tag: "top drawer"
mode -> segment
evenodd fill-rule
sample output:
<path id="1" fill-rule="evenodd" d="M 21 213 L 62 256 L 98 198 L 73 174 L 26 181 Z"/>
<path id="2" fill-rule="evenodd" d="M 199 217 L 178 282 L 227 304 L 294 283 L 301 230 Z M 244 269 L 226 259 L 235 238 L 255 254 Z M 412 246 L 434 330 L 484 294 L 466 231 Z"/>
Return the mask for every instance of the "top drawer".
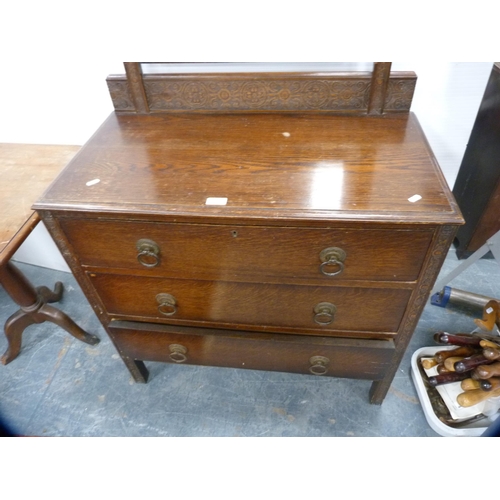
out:
<path id="1" fill-rule="evenodd" d="M 326 284 L 341 280 L 413 281 L 417 278 L 433 234 L 433 230 L 375 229 L 337 229 L 167 223 L 104 221 L 77 219 L 61 219 L 61 226 L 80 259 L 82 265 L 95 267 L 137 269 L 153 276 L 220 280 L 313 283 Z"/>

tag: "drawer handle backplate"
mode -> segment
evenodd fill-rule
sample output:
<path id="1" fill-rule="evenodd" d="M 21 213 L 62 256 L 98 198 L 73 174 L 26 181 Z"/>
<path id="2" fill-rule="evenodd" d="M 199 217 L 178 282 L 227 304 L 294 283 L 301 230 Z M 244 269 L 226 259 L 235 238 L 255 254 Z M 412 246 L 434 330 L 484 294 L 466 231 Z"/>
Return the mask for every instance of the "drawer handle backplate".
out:
<path id="1" fill-rule="evenodd" d="M 174 315 L 177 311 L 177 302 L 174 296 L 170 294 L 164 293 L 159 293 L 156 297 L 158 304 L 158 309 L 159 313 L 165 316 L 170 316 Z"/>
<path id="2" fill-rule="evenodd" d="M 177 363 L 181 363 L 185 362 L 187 359 L 186 353 L 187 355 L 188 350 L 185 346 L 178 344 L 170 344 L 169 347 L 170 354 L 169 356 L 171 360 Z"/>
<path id="3" fill-rule="evenodd" d="M 337 309 L 335 305 L 327 302 L 323 302 L 317 304 L 314 308 L 314 321 L 318 324 L 322 326 L 328 325 L 332 323 Z"/>
<path id="4" fill-rule="evenodd" d="M 320 272 L 326 276 L 335 276 L 343 272 L 345 267 L 344 262 L 346 258 L 346 253 L 343 249 L 336 247 L 330 247 L 321 251 L 320 255 L 320 259 L 322 263 L 320 266 Z M 332 271 L 332 265 L 333 266 L 334 271 Z"/>
<path id="5" fill-rule="evenodd" d="M 314 375 L 325 375 L 328 371 L 328 365 L 331 361 L 327 358 L 322 356 L 314 356 L 309 359 L 310 366 L 309 371 Z"/>
<path id="6" fill-rule="evenodd" d="M 160 253 L 160 247 L 153 241 L 148 239 L 141 239 L 137 241 L 136 246 L 137 252 L 138 250 L 137 259 L 140 264 L 146 267 L 157 267 L 160 261 L 159 255 Z"/>

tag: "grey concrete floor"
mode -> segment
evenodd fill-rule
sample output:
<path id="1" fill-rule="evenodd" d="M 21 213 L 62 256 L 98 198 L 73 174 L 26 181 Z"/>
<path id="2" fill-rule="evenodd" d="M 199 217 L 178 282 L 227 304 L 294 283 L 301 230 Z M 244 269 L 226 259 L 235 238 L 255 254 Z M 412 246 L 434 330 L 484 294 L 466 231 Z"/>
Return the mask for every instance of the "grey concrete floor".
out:
<path id="1" fill-rule="evenodd" d="M 99 336 L 102 341 L 96 346 L 89 346 L 78 341 L 59 328 L 49 323 L 30 326 L 24 333 L 22 350 L 19 357 L 6 366 L 0 365 L 0 416 L 18 436 L 122 436 L 177 436 L 214 437 L 236 436 L 373 437 L 381 436 L 430 437 L 438 436 L 428 424 L 411 377 L 410 357 L 419 347 L 436 345 L 431 337 L 436 331 L 469 332 L 474 329 L 473 317 L 455 309 L 445 309 L 427 304 L 413 338 L 384 403 L 380 407 L 368 403 L 369 381 L 326 378 L 284 373 L 153 363 L 147 363 L 151 377 L 146 385 L 134 383 L 71 274 L 16 263 L 35 286 L 44 285 L 52 287 L 57 280 L 65 284 L 64 298 L 55 305 L 68 314 L 84 329 Z M 453 281 L 450 286 L 492 297 L 500 297 L 500 268 L 494 259 L 481 259 Z M 1 326 L 17 308 L 5 291 L 0 288 L 0 322 Z M 460 263 L 451 248 L 442 270 L 445 276 Z M 0 334 L 0 353 L 7 349 L 6 338 Z"/>

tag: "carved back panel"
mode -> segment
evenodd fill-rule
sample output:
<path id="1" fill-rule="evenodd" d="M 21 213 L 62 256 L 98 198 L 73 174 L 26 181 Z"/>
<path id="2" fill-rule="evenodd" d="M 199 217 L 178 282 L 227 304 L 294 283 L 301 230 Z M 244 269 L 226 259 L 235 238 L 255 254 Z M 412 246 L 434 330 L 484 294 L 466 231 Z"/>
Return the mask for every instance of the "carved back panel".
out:
<path id="1" fill-rule="evenodd" d="M 141 114 L 150 113 L 181 112 L 317 112 L 370 115 L 409 111 L 416 83 L 416 75 L 412 72 L 390 72 L 391 63 L 375 63 L 372 72 L 280 72 L 264 73 L 260 72 L 220 73 L 176 73 L 144 74 L 140 62 L 124 63 L 126 75 L 109 75 L 107 82 L 111 97 L 116 111 Z"/>

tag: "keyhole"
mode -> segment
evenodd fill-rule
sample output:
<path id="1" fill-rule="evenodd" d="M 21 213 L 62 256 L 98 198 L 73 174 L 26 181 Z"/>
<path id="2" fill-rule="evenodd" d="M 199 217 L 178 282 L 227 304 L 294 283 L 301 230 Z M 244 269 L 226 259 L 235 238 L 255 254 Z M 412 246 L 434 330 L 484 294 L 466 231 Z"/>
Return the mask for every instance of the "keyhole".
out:
<path id="1" fill-rule="evenodd" d="M 232 230 L 234 231 L 231 231 L 231 235 L 236 238 L 238 236 L 238 232 L 236 230 Z"/>

